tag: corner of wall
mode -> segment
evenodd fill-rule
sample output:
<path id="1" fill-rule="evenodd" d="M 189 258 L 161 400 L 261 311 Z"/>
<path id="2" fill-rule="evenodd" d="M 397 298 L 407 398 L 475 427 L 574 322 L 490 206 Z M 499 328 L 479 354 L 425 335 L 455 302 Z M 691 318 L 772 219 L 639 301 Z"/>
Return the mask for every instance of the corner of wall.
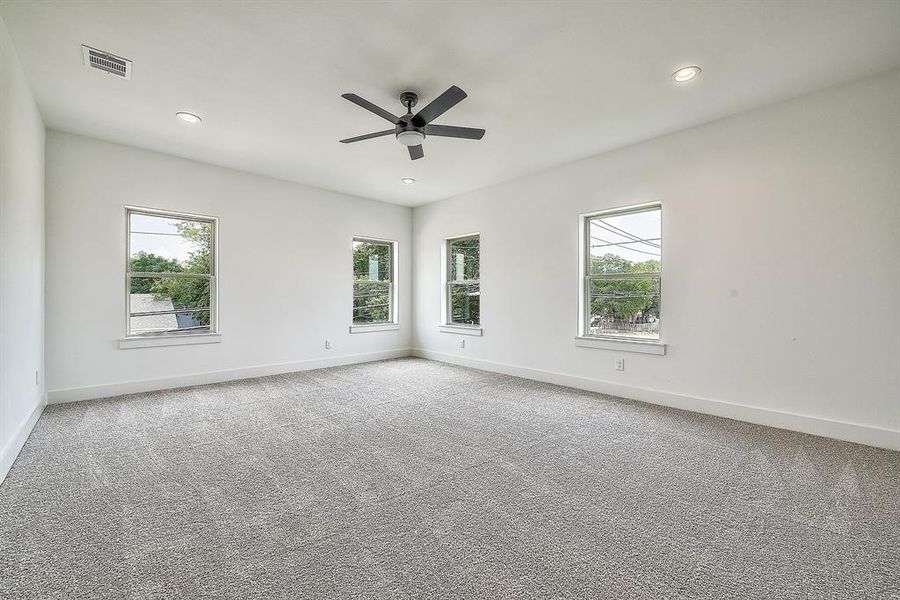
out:
<path id="1" fill-rule="evenodd" d="M 4 21 L 0 16 L 0 87 L 5 91 L 0 97 L 0 256 L 0 371 L 3 375 L 0 382 L 0 482 L 4 479 L 43 411 L 47 401 L 44 352 L 45 250 L 45 165 L 46 127 L 19 61 Z"/>

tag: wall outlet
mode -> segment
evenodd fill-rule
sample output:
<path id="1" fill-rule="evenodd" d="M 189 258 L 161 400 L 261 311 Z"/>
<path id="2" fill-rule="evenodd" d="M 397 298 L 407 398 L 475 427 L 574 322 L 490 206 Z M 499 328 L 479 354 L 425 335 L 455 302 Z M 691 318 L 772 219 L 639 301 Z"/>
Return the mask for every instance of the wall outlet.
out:
<path id="1" fill-rule="evenodd" d="M 327 350 L 332 348 L 332 344 L 330 340 L 326 339 L 325 342 L 325 349 Z"/>
<path id="2" fill-rule="evenodd" d="M 460 348 L 465 348 L 465 339 L 461 339 L 463 340 L 460 340 L 459 345 Z"/>
<path id="3" fill-rule="evenodd" d="M 617 358 L 616 361 L 616 371 L 624 371 L 625 369 L 625 362 L 624 358 Z"/>
<path id="4" fill-rule="evenodd" d="M 38 386 L 39 384 L 39 371 L 37 370 L 35 370 L 35 385 Z"/>

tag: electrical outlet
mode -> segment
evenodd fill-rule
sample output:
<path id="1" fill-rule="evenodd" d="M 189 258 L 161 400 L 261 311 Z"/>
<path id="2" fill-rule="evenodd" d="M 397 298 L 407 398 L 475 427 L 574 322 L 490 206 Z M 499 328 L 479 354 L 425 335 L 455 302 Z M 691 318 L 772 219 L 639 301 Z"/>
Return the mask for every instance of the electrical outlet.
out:
<path id="1" fill-rule="evenodd" d="M 325 342 L 325 349 L 327 350 L 332 348 L 332 344 L 330 340 L 326 339 Z"/>
<path id="2" fill-rule="evenodd" d="M 37 370 L 35 370 L 35 384 L 36 386 L 39 385 L 39 371 Z"/>
<path id="3" fill-rule="evenodd" d="M 460 340 L 459 345 L 460 348 L 465 348 L 465 339 L 461 339 L 463 340 Z"/>
<path id="4" fill-rule="evenodd" d="M 625 369 L 625 362 L 624 358 L 617 358 L 616 361 L 616 370 L 619 371 L 624 371 Z"/>

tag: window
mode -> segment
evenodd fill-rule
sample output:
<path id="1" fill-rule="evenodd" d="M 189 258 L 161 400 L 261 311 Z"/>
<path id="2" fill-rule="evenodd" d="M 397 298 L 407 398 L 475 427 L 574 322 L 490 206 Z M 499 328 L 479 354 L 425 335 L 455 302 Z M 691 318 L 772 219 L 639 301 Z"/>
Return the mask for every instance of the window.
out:
<path id="1" fill-rule="evenodd" d="M 140 336 L 216 332 L 216 326 L 216 219 L 144 209 L 126 208 L 126 216 L 128 225 L 126 286 L 128 312 L 126 330 L 126 336 Z"/>
<path id="2" fill-rule="evenodd" d="M 445 320 L 447 325 L 470 326 L 480 326 L 480 236 L 476 234 L 447 239 L 447 263 L 446 267 L 447 279 Z"/>
<path id="3" fill-rule="evenodd" d="M 395 242 L 373 239 L 353 238 L 353 302 L 352 321 L 354 326 L 364 326 L 397 323 L 396 307 L 395 262 L 396 253 Z"/>
<path id="4" fill-rule="evenodd" d="M 661 313 L 661 205 L 653 204 L 602 212 L 583 217 L 584 254 L 583 265 L 581 327 L 580 335 L 585 336 L 621 338 L 634 341 L 657 341 L 660 337 Z"/>

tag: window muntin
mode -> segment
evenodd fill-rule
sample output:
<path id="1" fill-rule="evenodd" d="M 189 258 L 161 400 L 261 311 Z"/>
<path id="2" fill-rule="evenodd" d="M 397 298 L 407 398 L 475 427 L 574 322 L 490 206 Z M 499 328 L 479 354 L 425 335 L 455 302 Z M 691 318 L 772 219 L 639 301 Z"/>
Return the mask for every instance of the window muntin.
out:
<path id="1" fill-rule="evenodd" d="M 361 238 L 353 238 L 353 306 L 352 323 L 356 325 L 395 323 L 395 279 L 394 242 Z"/>
<path id="2" fill-rule="evenodd" d="M 447 257 L 446 324 L 451 325 L 457 325 L 476 326 L 480 324 L 480 235 L 475 235 L 447 239 Z"/>
<path id="3" fill-rule="evenodd" d="M 628 209 L 608 211 L 585 217 L 585 266 L 582 303 L 583 315 L 583 330 L 580 335 L 655 341 L 660 339 L 661 311 L 661 260 L 662 246 L 661 223 L 661 205 L 655 204 Z"/>
<path id="4" fill-rule="evenodd" d="M 216 332 L 216 289 L 215 258 L 216 218 L 192 216 L 145 209 L 127 208 L 126 212 L 127 226 L 127 264 L 126 275 L 127 309 L 126 336 Z"/>

